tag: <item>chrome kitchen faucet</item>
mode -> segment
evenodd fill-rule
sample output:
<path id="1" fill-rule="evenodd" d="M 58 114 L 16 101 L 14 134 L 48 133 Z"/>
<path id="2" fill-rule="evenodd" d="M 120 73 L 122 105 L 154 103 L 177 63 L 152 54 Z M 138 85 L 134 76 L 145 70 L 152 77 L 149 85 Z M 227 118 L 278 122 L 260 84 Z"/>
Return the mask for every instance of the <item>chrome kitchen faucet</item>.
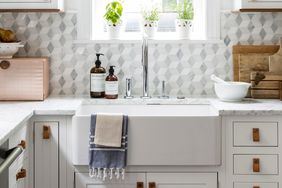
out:
<path id="1" fill-rule="evenodd" d="M 143 74 L 143 96 L 141 98 L 145 99 L 152 98 L 149 96 L 149 92 L 148 77 L 148 38 L 144 36 L 143 35 L 142 52 L 142 58 Z"/>

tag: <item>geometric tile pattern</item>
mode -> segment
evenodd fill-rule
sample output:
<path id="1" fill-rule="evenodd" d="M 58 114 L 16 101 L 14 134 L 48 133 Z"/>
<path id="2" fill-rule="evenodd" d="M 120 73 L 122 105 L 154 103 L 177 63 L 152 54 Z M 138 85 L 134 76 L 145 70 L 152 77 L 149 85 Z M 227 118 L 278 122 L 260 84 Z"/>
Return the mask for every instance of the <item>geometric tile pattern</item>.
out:
<path id="1" fill-rule="evenodd" d="M 18 56 L 46 56 L 50 58 L 50 90 L 53 95 L 89 95 L 89 70 L 94 65 L 95 57 L 95 53 L 100 52 L 106 55 L 101 58 L 104 67 L 108 68 L 110 64 L 116 66 L 116 72 L 120 81 L 120 94 L 124 95 L 125 79 L 129 77 L 133 79 L 133 95 L 142 95 L 142 81 L 141 48 L 141 44 L 72 44 L 77 35 L 77 17 L 75 13 L 0 13 L 0 27 L 10 28 L 16 32 L 19 40 L 26 42 L 25 48 L 19 51 Z M 155 96 L 160 94 L 162 80 L 166 80 L 168 94 L 173 96 L 180 95 L 190 96 L 197 95 L 213 95 L 213 85 L 210 79 L 210 74 L 215 74 L 227 80 L 232 80 L 232 68 L 231 47 L 235 44 L 277 44 L 280 36 L 282 36 L 282 13 L 227 13 L 225 12 L 221 14 L 221 33 L 222 43 L 214 44 L 205 43 L 189 44 L 178 43 L 168 44 L 162 43 L 149 45 L 149 81 L 150 93 Z"/>

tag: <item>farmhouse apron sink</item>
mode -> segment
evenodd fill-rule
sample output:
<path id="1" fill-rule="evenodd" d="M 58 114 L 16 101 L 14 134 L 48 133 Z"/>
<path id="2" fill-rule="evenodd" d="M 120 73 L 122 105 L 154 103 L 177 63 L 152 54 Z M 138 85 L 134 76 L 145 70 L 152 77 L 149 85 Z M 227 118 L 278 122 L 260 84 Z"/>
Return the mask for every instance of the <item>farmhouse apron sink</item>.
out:
<path id="1" fill-rule="evenodd" d="M 83 104 L 73 118 L 72 126 L 73 138 L 73 165 L 88 165 L 88 145 L 89 137 L 90 115 L 94 113 L 123 113 L 129 115 L 128 150 L 128 165 L 137 166 L 143 165 L 144 166 L 168 165 L 202 166 L 216 166 L 221 164 L 221 146 L 220 142 L 221 134 L 221 125 L 220 117 L 216 111 L 209 105 L 103 105 Z"/>

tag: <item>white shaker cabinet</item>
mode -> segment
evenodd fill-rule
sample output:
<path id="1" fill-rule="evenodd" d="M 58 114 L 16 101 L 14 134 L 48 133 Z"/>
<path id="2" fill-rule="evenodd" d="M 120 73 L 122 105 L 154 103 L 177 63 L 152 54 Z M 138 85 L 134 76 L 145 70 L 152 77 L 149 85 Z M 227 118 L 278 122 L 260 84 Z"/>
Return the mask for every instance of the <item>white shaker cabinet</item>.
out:
<path id="1" fill-rule="evenodd" d="M 0 0 L 0 5 L 1 9 L 56 9 L 63 10 L 64 6 L 64 0 Z"/>
<path id="2" fill-rule="evenodd" d="M 71 139 L 70 135 L 71 127 L 71 116 L 65 116 L 61 115 L 57 116 L 55 115 L 51 115 L 41 116 L 41 115 L 32 117 L 33 139 L 33 158 L 30 158 L 30 163 L 34 166 L 30 167 L 35 171 L 32 171 L 30 175 L 34 185 L 28 188 L 72 188 L 74 185 L 74 172 L 73 167 L 71 161 L 71 144 L 69 144 Z"/>
<path id="3" fill-rule="evenodd" d="M 89 178 L 89 173 L 75 173 L 75 188 L 217 188 L 217 173 L 127 173 L 124 181 L 119 180 L 119 181 L 115 180 L 110 182 Z"/>
<path id="4" fill-rule="evenodd" d="M 236 9 L 250 9 L 248 8 L 255 9 L 271 9 L 282 8 L 282 0 L 234 0 L 235 8 Z"/>
<path id="5" fill-rule="evenodd" d="M 223 118 L 223 125 L 226 129 L 225 134 L 226 142 L 226 146 L 225 150 L 226 154 L 226 175 L 227 187 L 239 188 L 278 188 L 281 183 L 282 177 L 281 171 L 282 167 L 281 163 L 282 139 L 281 141 L 282 130 L 281 128 L 282 120 L 281 116 L 231 116 Z"/>
<path id="6" fill-rule="evenodd" d="M 130 173 L 126 174 L 125 178 L 122 182 L 122 180 L 118 180 L 106 181 L 98 180 L 90 178 L 88 173 L 75 173 L 75 188 L 145 188 L 145 173 Z M 143 183 L 143 187 L 141 186 Z"/>
<path id="7" fill-rule="evenodd" d="M 217 188 L 217 173 L 148 173 L 147 176 L 148 188 Z"/>
<path id="8" fill-rule="evenodd" d="M 9 188 L 29 188 L 31 184 L 30 185 L 30 181 L 29 174 L 31 170 L 29 167 L 29 153 L 31 146 L 31 141 L 29 131 L 29 127 L 27 123 L 25 123 L 21 128 L 10 137 L 9 142 L 9 147 L 10 149 L 14 148 L 20 144 L 20 142 L 23 147 L 23 152 L 12 164 L 9 168 L 9 181 L 8 179 Z M 0 186 L 1 188 L 1 184 L 0 182 Z"/>
<path id="9" fill-rule="evenodd" d="M 35 182 L 34 188 L 59 188 L 59 122 L 35 122 L 34 125 L 34 168 L 34 176 Z"/>

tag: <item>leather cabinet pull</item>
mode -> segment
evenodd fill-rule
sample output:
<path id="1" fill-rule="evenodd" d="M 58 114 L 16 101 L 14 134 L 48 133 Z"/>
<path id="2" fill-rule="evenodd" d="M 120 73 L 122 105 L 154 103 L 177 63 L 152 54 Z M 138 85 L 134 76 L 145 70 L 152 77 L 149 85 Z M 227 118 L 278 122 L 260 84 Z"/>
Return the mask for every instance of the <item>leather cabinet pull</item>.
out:
<path id="1" fill-rule="evenodd" d="M 22 140 L 21 141 L 19 145 L 20 146 L 24 149 L 26 149 L 26 141 Z"/>
<path id="2" fill-rule="evenodd" d="M 156 188 L 156 183 L 154 182 L 149 182 L 149 188 Z"/>
<path id="3" fill-rule="evenodd" d="M 253 158 L 253 172 L 260 172 L 260 162 L 259 158 Z"/>
<path id="4" fill-rule="evenodd" d="M 139 188 L 144 188 L 144 183 L 142 182 L 137 182 L 137 183 L 136 187 Z"/>
<path id="5" fill-rule="evenodd" d="M 260 188 L 260 186 L 253 186 L 253 188 Z"/>
<path id="6" fill-rule="evenodd" d="M 17 173 L 16 176 L 16 180 L 22 179 L 26 177 L 27 176 L 26 169 L 21 168 L 23 169 L 19 170 L 21 171 Z"/>
<path id="7" fill-rule="evenodd" d="M 51 131 L 51 130 L 50 126 L 44 125 L 43 126 L 43 139 L 50 139 Z"/>
<path id="8" fill-rule="evenodd" d="M 253 142 L 259 142 L 260 140 L 260 132 L 259 128 L 253 128 Z"/>

